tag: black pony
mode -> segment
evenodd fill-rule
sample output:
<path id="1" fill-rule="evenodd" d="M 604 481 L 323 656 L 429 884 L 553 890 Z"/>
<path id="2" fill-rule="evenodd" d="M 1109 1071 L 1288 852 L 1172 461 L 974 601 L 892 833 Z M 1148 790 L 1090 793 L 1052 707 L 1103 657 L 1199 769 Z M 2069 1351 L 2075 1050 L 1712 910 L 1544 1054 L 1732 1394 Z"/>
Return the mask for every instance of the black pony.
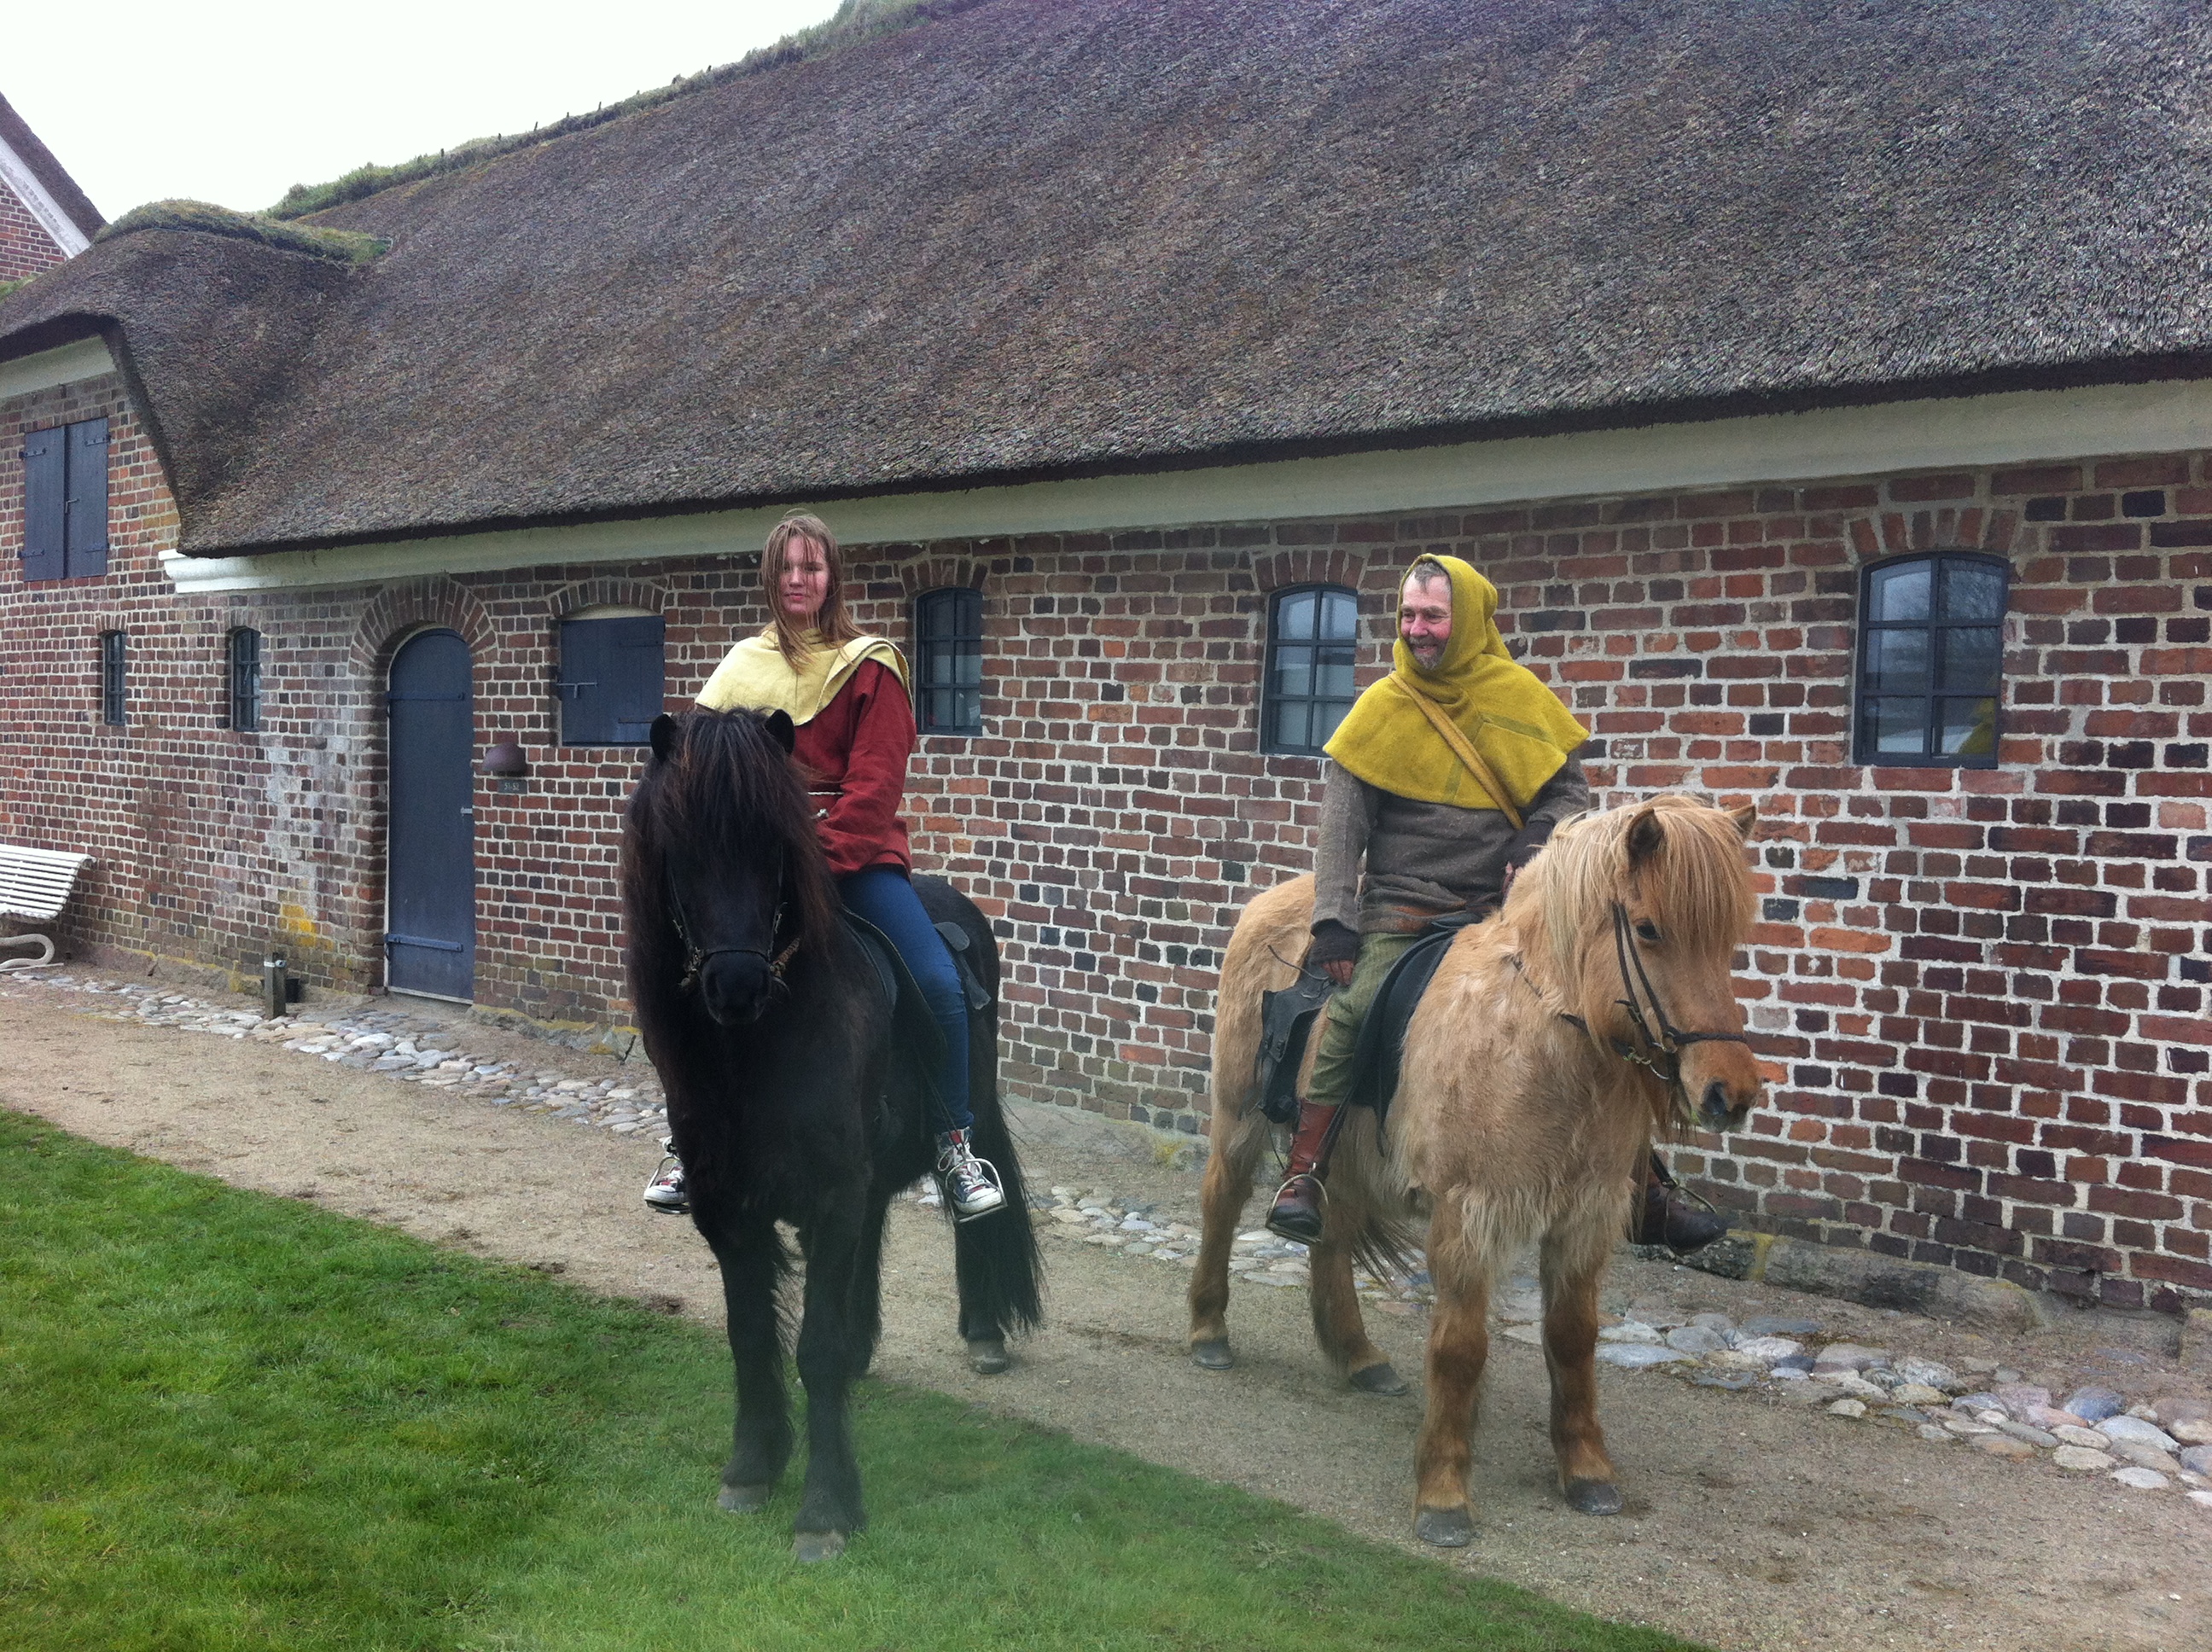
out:
<path id="1" fill-rule="evenodd" d="M 764 1507 L 792 1453 L 776 1293 L 793 1261 L 775 1224 L 795 1228 L 805 1268 L 797 1363 L 808 1398 L 809 1459 L 794 1549 L 802 1560 L 834 1556 L 866 1521 L 847 1412 L 848 1387 L 867 1369 L 879 1331 L 879 1263 L 888 1201 L 933 1165 L 930 1068 L 843 921 L 784 715 L 696 711 L 653 724 L 652 757 L 625 815 L 623 875 L 629 986 L 647 1053 L 661 1078 L 696 1222 L 722 1272 L 738 1392 L 733 1452 L 723 1471 L 720 1506 L 740 1512 Z M 1004 1334 L 1038 1321 L 1040 1261 L 1017 1160 L 996 1091 L 996 1008 L 970 1012 L 974 1146 L 999 1169 L 1006 1208 L 954 1229 L 962 1332 L 980 1369 L 1004 1369 Z M 939 879 L 915 880 L 932 920 L 957 923 L 994 1005 L 1000 968 L 994 938 L 975 906 Z"/>

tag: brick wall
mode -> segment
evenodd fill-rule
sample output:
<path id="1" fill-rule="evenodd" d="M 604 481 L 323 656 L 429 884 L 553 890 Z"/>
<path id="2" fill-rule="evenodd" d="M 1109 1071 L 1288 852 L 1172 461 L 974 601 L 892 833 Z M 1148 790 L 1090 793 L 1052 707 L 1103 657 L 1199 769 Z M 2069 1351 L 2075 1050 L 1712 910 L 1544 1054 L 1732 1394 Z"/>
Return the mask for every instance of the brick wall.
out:
<path id="1" fill-rule="evenodd" d="M 1443 514 L 858 549 L 851 573 L 862 622 L 903 639 L 912 596 L 951 583 L 984 592 L 987 733 L 924 740 L 909 796 L 919 853 L 959 880 L 998 922 L 1008 963 L 1006 1067 L 1015 1093 L 1192 1128 L 1202 1113 L 1213 975 L 1234 911 L 1256 889 L 1310 865 L 1318 764 L 1256 750 L 1260 632 L 1270 590 L 1322 580 L 1363 592 L 1364 681 L 1382 669 L 1389 595 L 1405 564 L 1427 549 L 1469 556 L 1501 586 L 1508 628 L 1596 734 L 1591 774 L 1608 803 L 1676 787 L 1759 805 L 1762 921 L 1741 975 L 1773 1102 L 1741 1137 L 1692 1141 L 1677 1163 L 1749 1223 L 2134 1305 L 2212 1292 L 2212 1107 L 2203 1000 L 2212 504 L 2203 454 Z M 477 746 L 514 737 L 535 766 L 520 791 L 480 782 L 478 1001 L 554 1021 L 621 1017 L 614 854 L 635 750 L 560 748 L 551 684 L 560 616 L 607 602 L 665 615 L 672 703 L 689 697 L 733 634 L 761 623 L 757 574 L 733 558 L 528 570 L 290 594 L 177 600 L 154 562 L 175 526 L 142 435 L 109 380 L 0 408 L 0 836 L 93 850 L 102 864 L 65 932 L 77 949 L 235 966 L 281 942 L 313 980 L 361 987 L 380 971 L 384 671 L 405 635 L 444 624 L 470 638 L 477 663 Z M 1848 706 L 1859 566 L 1898 550 L 1949 545 L 2001 552 L 2014 567 L 2001 766 L 1987 770 L 1887 769 L 1851 764 Z M 106 413 L 115 420 L 115 550 L 107 579 L 24 588 L 20 579 L 21 428 Z M 223 639 L 238 623 L 264 632 L 264 728 L 251 735 L 222 727 Z M 97 726 L 97 631 L 131 633 L 133 722 L 119 732 Z"/>
<path id="2" fill-rule="evenodd" d="M 27 207 L 3 184 L 0 184 L 0 283 L 23 279 L 64 261 L 65 255 Z"/>

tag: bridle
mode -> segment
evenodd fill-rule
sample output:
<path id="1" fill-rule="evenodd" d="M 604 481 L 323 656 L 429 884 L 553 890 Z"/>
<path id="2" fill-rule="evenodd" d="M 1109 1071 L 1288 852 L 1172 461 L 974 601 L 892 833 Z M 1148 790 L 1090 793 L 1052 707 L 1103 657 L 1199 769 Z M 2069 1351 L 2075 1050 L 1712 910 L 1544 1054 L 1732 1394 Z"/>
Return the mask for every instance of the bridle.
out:
<path id="1" fill-rule="evenodd" d="M 672 922 L 685 948 L 684 969 L 678 990 L 688 993 L 696 986 L 704 968 L 712 958 L 725 955 L 752 956 L 763 959 L 773 981 L 782 982 L 787 964 L 799 950 L 804 934 L 796 936 L 780 951 L 772 951 L 775 938 L 783 929 L 787 907 L 784 896 L 784 858 L 780 849 L 775 882 L 777 896 L 768 947 L 741 945 L 702 947 L 694 937 L 672 868 L 665 868 L 665 883 Z"/>
<path id="2" fill-rule="evenodd" d="M 1748 1047 L 1749 1041 L 1744 1034 L 1685 1030 L 1672 1023 L 1633 944 L 1632 926 L 1623 903 L 1615 900 L 1612 908 L 1617 965 L 1625 997 L 1614 1001 L 1627 1011 L 1644 1048 L 1620 1039 L 1607 1039 L 1616 1055 L 1630 1064 L 1644 1067 L 1667 1086 L 1671 1098 L 1686 1112 L 1691 1112 L 1681 1078 L 1682 1054 L 1690 1047 L 1701 1042 L 1735 1042 Z M 1558 1017 L 1589 1036 L 1590 1029 L 1582 1017 L 1560 1011 Z M 1643 1007 L 1644 999 L 1650 1003 L 1649 1017 Z"/>

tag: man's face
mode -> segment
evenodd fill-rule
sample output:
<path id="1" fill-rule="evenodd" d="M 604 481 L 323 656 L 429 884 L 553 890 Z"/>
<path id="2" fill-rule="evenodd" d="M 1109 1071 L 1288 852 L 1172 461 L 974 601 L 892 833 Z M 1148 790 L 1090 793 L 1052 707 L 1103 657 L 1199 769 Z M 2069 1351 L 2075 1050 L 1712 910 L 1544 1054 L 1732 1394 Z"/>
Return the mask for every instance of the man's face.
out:
<path id="1" fill-rule="evenodd" d="M 1409 578 L 1401 590 L 1399 619 L 1400 634 L 1420 669 L 1432 671 L 1441 661 L 1452 631 L 1451 587 L 1448 579 L 1432 577 L 1425 582 Z"/>

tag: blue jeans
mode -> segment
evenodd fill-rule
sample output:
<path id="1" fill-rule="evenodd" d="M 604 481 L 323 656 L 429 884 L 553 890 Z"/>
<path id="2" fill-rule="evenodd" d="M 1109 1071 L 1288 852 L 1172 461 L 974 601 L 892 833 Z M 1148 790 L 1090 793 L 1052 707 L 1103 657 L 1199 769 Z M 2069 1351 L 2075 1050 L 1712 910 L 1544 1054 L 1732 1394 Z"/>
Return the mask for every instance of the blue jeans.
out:
<path id="1" fill-rule="evenodd" d="M 966 1130 L 973 1122 L 969 1097 L 969 1019 L 964 992 L 951 952 L 928 918 L 906 874 L 893 867 L 873 867 L 836 880 L 846 907 L 888 936 L 917 982 L 928 1009 L 943 1034 L 945 1054 L 936 1080 L 943 1115 L 938 1127 L 941 1130 Z"/>

